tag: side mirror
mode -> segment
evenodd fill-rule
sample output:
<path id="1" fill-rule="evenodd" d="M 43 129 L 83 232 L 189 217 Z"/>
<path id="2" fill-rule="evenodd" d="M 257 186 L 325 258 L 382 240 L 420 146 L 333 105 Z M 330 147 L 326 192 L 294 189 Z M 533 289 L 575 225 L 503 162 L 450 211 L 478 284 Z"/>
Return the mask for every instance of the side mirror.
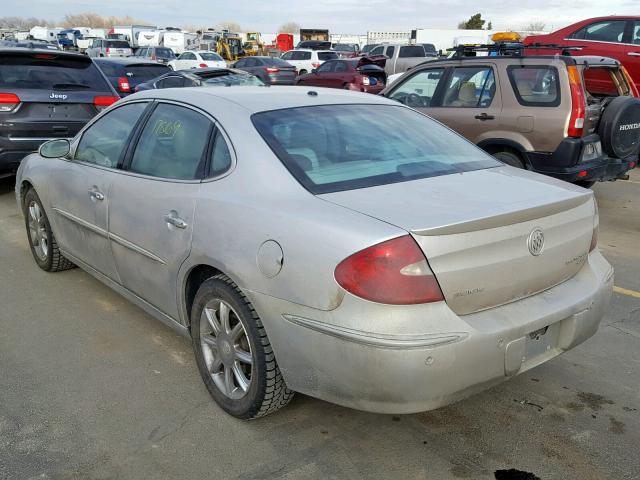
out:
<path id="1" fill-rule="evenodd" d="M 65 139 L 54 139 L 56 140 L 51 140 L 41 145 L 39 151 L 40 156 L 47 158 L 59 158 L 67 156 L 70 152 L 70 144 L 69 140 Z"/>

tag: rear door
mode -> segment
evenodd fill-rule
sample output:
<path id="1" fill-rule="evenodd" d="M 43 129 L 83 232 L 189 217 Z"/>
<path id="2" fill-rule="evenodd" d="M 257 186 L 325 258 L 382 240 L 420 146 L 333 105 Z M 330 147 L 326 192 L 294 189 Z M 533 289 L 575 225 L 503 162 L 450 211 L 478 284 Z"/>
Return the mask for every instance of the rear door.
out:
<path id="1" fill-rule="evenodd" d="M 424 109 L 426 113 L 447 125 L 474 143 L 478 143 L 484 138 L 484 134 L 489 131 L 495 131 L 499 125 L 502 108 L 502 103 L 500 95 L 496 95 L 497 83 L 496 67 L 492 64 L 464 66 L 457 66 L 449 70 L 444 81 L 444 87 L 435 105 Z"/>
<path id="2" fill-rule="evenodd" d="M 159 103 L 144 126 L 134 150 L 130 152 L 125 171 L 112 185 L 109 215 L 109 231 L 112 250 L 120 279 L 125 287 L 173 318 L 178 318 L 176 294 L 177 272 L 190 252 L 194 220 L 195 204 L 200 188 L 214 125 L 210 118 L 192 108 L 172 103 Z"/>
<path id="3" fill-rule="evenodd" d="M 640 20 L 631 22 L 630 36 L 626 48 L 626 58 L 621 61 L 626 68 L 627 69 L 639 90 L 640 90 Z"/>
<path id="4" fill-rule="evenodd" d="M 316 70 L 316 74 L 312 74 L 311 81 L 313 85 L 318 86 L 324 87 L 328 87 L 332 86 L 333 79 L 334 73 L 334 69 L 336 62 L 332 61 L 328 61 L 319 66 Z"/>
<path id="5" fill-rule="evenodd" d="M 611 20 L 599 21 L 589 24 L 570 35 L 565 44 L 580 46 L 584 48 L 580 51 L 580 55 L 593 55 L 611 57 L 623 62 L 627 59 L 625 58 L 627 49 L 625 42 L 628 26 L 628 21 L 612 19 Z"/>
<path id="6" fill-rule="evenodd" d="M 84 132 L 74 147 L 73 159 L 61 162 L 52 166 L 48 176 L 50 197 L 53 213 L 50 217 L 60 245 L 65 251 L 114 281 L 118 280 L 109 244 L 108 235 L 107 215 L 111 201 L 110 196 L 112 183 L 115 177 L 120 176 L 117 169 L 138 121 L 142 116 L 149 102 L 138 102 L 117 107 L 99 119 Z"/>

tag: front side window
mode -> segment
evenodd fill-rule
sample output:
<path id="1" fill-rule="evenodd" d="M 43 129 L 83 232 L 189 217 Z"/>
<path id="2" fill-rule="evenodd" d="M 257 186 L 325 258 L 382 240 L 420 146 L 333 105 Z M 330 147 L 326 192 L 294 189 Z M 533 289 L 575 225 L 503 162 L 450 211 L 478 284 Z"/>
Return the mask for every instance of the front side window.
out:
<path id="1" fill-rule="evenodd" d="M 395 51 L 395 47 L 393 46 L 388 46 L 386 50 L 386 56 L 390 58 L 393 58 Z"/>
<path id="2" fill-rule="evenodd" d="M 85 162 L 110 168 L 116 168 L 137 122 L 146 108 L 147 103 L 135 103 L 124 105 L 109 112 L 95 122 L 83 133 L 75 152 L 74 159 Z"/>
<path id="3" fill-rule="evenodd" d="M 257 113 L 252 116 L 252 122 L 262 137 L 295 178 L 313 194 L 319 194 L 408 181 L 423 178 L 501 166 L 502 164 L 437 122 L 409 108 L 390 105 L 326 105 L 293 108 Z"/>
<path id="4" fill-rule="evenodd" d="M 507 68 L 509 79 L 517 99 L 520 104 L 524 106 L 554 107 L 560 105 L 560 87 L 558 75 L 558 71 L 555 67 L 543 65 L 532 65 L 524 66 L 512 65 Z"/>
<path id="5" fill-rule="evenodd" d="M 212 123 L 204 116 L 187 108 L 174 105 L 160 104 L 153 112 L 143 130 L 135 150 L 129 169 L 134 172 L 161 178 L 184 180 L 190 180 L 201 178 L 204 168 L 204 154 L 212 128 Z"/>
<path id="6" fill-rule="evenodd" d="M 608 42 L 619 43 L 623 41 L 624 34 L 626 25 L 626 21 L 606 21 L 594 23 L 574 33 L 570 38 L 577 39 L 581 39 L 593 41 Z"/>
<path id="7" fill-rule="evenodd" d="M 372 49 L 370 53 L 372 56 L 375 55 L 380 55 L 384 53 L 384 46 L 378 46 Z"/>
<path id="8" fill-rule="evenodd" d="M 431 106 L 434 95 L 438 86 L 444 75 L 445 68 L 436 68 L 434 69 L 422 70 L 405 81 L 389 95 L 389 98 L 400 102 L 414 108 Z"/>
<path id="9" fill-rule="evenodd" d="M 349 68 L 346 62 L 337 62 L 335 68 L 335 72 L 339 73 L 348 71 L 350 69 Z"/>
<path id="10" fill-rule="evenodd" d="M 496 90 L 495 83 L 495 79 L 492 67 L 462 67 L 460 68 L 455 68 L 449 81 L 444 95 L 443 104 L 444 107 L 479 108 L 491 106 L 490 105 Z"/>
<path id="11" fill-rule="evenodd" d="M 335 62 L 325 62 L 316 70 L 320 73 L 328 73 L 333 71 L 335 64 Z"/>

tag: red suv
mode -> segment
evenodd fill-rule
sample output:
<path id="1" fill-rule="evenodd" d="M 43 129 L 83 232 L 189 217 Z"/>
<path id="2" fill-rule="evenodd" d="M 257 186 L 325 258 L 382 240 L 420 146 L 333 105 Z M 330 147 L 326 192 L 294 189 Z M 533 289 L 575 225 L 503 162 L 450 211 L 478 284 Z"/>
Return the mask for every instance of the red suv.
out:
<path id="1" fill-rule="evenodd" d="M 635 83 L 636 87 L 640 90 L 640 16 L 607 16 L 587 19 L 546 35 L 536 35 L 525 38 L 524 42 L 527 46 L 535 43 L 548 44 L 557 44 L 569 46 L 579 46 L 583 47 L 579 54 L 610 57 L 617 59 L 626 69 Z M 529 50 L 526 54 L 543 55 L 554 54 L 558 51 L 536 50 Z"/>

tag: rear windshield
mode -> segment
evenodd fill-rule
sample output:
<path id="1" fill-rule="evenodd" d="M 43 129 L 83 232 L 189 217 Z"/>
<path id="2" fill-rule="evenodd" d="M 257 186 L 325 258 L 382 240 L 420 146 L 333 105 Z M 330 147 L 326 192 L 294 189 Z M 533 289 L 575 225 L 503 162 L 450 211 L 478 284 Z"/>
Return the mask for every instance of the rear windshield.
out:
<path id="1" fill-rule="evenodd" d="M 324 61 L 339 58 L 337 53 L 335 52 L 318 52 L 318 59 Z"/>
<path id="2" fill-rule="evenodd" d="M 126 41 L 114 40 L 107 40 L 105 45 L 109 48 L 130 48 L 130 44 Z"/>
<path id="3" fill-rule="evenodd" d="M 208 61 L 222 61 L 223 59 L 221 56 L 216 53 L 210 52 L 199 53 L 203 60 Z"/>
<path id="4" fill-rule="evenodd" d="M 172 59 L 176 57 L 174 53 L 171 49 L 167 48 L 156 48 L 155 51 L 156 56 L 160 58 L 168 58 Z"/>
<path id="5" fill-rule="evenodd" d="M 290 64 L 286 61 L 279 58 L 264 58 L 263 60 L 264 64 L 270 66 L 287 67 L 291 67 L 291 64 Z"/>
<path id="6" fill-rule="evenodd" d="M 583 75 L 585 87 L 588 94 L 595 97 L 627 95 L 632 95 L 630 88 L 626 79 L 622 72 L 619 68 L 595 67 L 585 68 Z"/>
<path id="7" fill-rule="evenodd" d="M 357 51 L 355 45 L 345 44 L 336 44 L 334 49 L 337 51 L 342 51 L 353 52 Z"/>
<path id="8" fill-rule="evenodd" d="M 554 107 L 560 105 L 560 89 L 558 71 L 555 67 L 542 65 L 512 65 L 507 68 L 510 82 L 515 93 L 519 103 L 524 106 L 549 107 Z"/>
<path id="9" fill-rule="evenodd" d="M 401 58 L 426 57 L 425 49 L 421 46 L 413 45 L 415 46 L 401 46 L 398 57 Z"/>
<path id="10" fill-rule="evenodd" d="M 252 75 L 232 74 L 224 73 L 226 74 L 211 76 L 203 78 L 203 86 L 260 86 L 265 84 L 260 79 Z"/>
<path id="11" fill-rule="evenodd" d="M 409 108 L 390 105 L 326 105 L 294 108 L 257 113 L 252 116 L 253 124 L 270 147 L 297 180 L 312 193 L 319 194 L 408 181 L 423 178 L 500 166 L 502 164 L 437 122 Z"/>
<path id="12" fill-rule="evenodd" d="M 56 90 L 88 90 L 107 91 L 111 90 L 95 65 L 87 58 L 63 57 L 52 52 L 44 54 L 18 55 L 0 55 L 0 89 L 7 91 L 11 89 Z"/>
<path id="13" fill-rule="evenodd" d="M 105 61 L 100 61 L 98 62 L 100 68 L 107 77 L 116 77 L 125 76 L 139 80 L 144 81 L 151 79 L 169 72 L 172 70 L 167 66 L 158 64 L 130 65 L 121 65 L 115 62 Z"/>

